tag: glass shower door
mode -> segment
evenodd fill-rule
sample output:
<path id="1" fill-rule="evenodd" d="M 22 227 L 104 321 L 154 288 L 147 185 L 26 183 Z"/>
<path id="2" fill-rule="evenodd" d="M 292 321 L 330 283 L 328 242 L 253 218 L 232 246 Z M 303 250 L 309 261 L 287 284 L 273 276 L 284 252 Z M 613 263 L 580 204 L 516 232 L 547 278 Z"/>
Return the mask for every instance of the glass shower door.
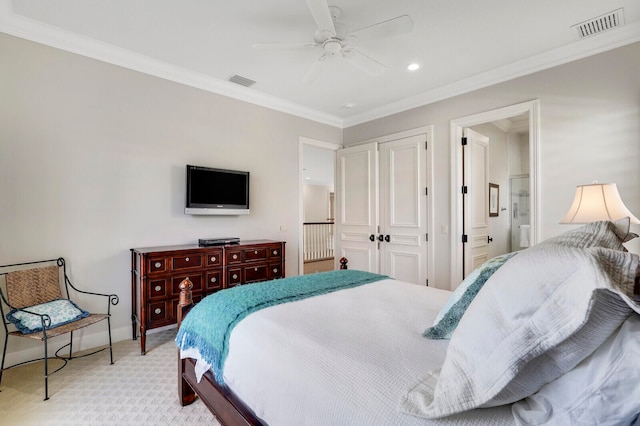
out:
<path id="1" fill-rule="evenodd" d="M 529 175 L 519 175 L 510 177 L 510 194 L 511 216 L 511 244 L 510 251 L 517 251 L 530 246 L 530 216 L 529 212 L 530 208 L 529 191 Z"/>

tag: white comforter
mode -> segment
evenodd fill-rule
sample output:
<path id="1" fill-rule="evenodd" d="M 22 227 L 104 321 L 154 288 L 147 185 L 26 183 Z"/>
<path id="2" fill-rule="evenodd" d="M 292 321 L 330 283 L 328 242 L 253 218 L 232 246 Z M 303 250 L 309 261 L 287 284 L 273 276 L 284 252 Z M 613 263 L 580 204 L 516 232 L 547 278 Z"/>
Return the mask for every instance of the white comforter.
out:
<path id="1" fill-rule="evenodd" d="M 256 415 L 271 425 L 423 425 L 427 424 L 488 425 L 515 424 L 509 406 L 473 411 L 438 421 L 428 420 L 401 413 L 398 409 L 399 398 L 426 372 L 443 364 L 448 342 L 429 340 L 421 336 L 424 329 L 430 325 L 451 292 L 390 280 L 378 282 L 261 310 L 248 316 L 235 327 L 230 338 L 230 348 L 224 371 L 224 380 L 235 393 L 253 409 Z"/>

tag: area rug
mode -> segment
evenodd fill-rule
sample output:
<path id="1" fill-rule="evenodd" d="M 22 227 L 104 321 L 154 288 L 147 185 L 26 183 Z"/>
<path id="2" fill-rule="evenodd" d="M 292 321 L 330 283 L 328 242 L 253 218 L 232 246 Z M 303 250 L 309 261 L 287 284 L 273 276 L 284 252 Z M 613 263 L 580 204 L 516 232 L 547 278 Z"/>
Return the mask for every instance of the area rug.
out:
<path id="1" fill-rule="evenodd" d="M 220 425 L 200 400 L 183 408 L 178 402 L 177 385 L 177 351 L 174 341 L 176 329 L 147 335 L 147 354 L 141 357 L 139 341 L 128 340 L 114 344 L 114 364 L 110 366 L 108 350 L 88 357 L 71 360 L 67 366 L 49 377 L 49 400 L 44 401 L 43 363 L 39 362 L 10 369 L 4 372 L 0 389 L 0 424 L 41 425 Z M 61 365 L 59 360 L 50 361 L 50 372 Z"/>

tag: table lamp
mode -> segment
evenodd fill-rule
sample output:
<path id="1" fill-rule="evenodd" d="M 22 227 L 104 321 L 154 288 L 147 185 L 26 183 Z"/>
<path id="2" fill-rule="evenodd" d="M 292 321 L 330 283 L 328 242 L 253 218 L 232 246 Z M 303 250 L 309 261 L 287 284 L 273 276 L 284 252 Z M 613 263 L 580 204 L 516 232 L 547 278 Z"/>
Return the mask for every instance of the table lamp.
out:
<path id="1" fill-rule="evenodd" d="M 584 224 L 602 220 L 614 221 L 626 217 L 630 217 L 630 223 L 636 224 L 640 224 L 640 220 L 631 213 L 624 204 L 618 191 L 615 183 L 599 183 L 594 181 L 592 184 L 578 185 L 573 202 L 569 210 L 560 223 L 565 224 Z"/>

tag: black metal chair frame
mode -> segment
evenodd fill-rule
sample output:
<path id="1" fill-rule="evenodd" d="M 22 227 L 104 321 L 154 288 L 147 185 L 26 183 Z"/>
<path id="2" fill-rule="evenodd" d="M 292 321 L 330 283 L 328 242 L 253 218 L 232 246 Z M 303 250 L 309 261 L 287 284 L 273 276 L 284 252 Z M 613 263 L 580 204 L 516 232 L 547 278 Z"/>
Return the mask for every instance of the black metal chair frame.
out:
<path id="1" fill-rule="evenodd" d="M 111 305 L 118 305 L 119 297 L 115 294 L 105 294 L 80 290 L 71 283 L 66 271 L 66 263 L 63 257 L 59 258 L 48 260 L 13 264 L 0 266 L 0 269 L 28 267 L 32 264 L 35 268 L 40 265 L 54 262 L 62 272 L 64 279 L 64 284 L 61 289 L 62 297 L 72 301 L 70 289 L 76 294 L 80 294 L 103 297 L 107 299 L 107 309 L 106 318 L 108 330 L 108 346 L 80 355 L 73 355 L 73 331 L 103 321 L 101 319 L 93 323 L 70 330 L 62 334 L 70 334 L 69 342 L 56 350 L 54 357 L 48 357 L 48 340 L 47 331 L 56 329 L 58 327 L 50 327 L 51 319 L 48 315 L 31 312 L 26 308 L 16 308 L 9 303 L 9 297 L 0 285 L 0 311 L 5 332 L 5 338 L 2 359 L 0 366 L 0 384 L 2 380 L 3 371 L 11 368 L 30 363 L 44 360 L 45 401 L 49 399 L 48 383 L 49 373 L 48 359 L 58 359 L 63 361 L 62 365 L 50 374 L 55 373 L 64 368 L 69 360 L 84 357 L 98 353 L 108 348 L 110 353 L 110 364 L 114 364 L 113 355 L 110 316 Z M 9 311 L 16 309 L 39 316 L 43 328 L 41 340 L 43 341 L 44 353 L 43 357 L 25 361 L 4 367 L 8 342 L 10 336 L 29 337 L 29 335 L 23 335 L 19 332 L 12 332 L 9 327 L 15 327 L 6 319 L 5 304 Z M 65 347 L 70 347 L 68 356 L 59 354 Z M 1 272 L 0 276 L 6 275 L 11 272 Z"/>

